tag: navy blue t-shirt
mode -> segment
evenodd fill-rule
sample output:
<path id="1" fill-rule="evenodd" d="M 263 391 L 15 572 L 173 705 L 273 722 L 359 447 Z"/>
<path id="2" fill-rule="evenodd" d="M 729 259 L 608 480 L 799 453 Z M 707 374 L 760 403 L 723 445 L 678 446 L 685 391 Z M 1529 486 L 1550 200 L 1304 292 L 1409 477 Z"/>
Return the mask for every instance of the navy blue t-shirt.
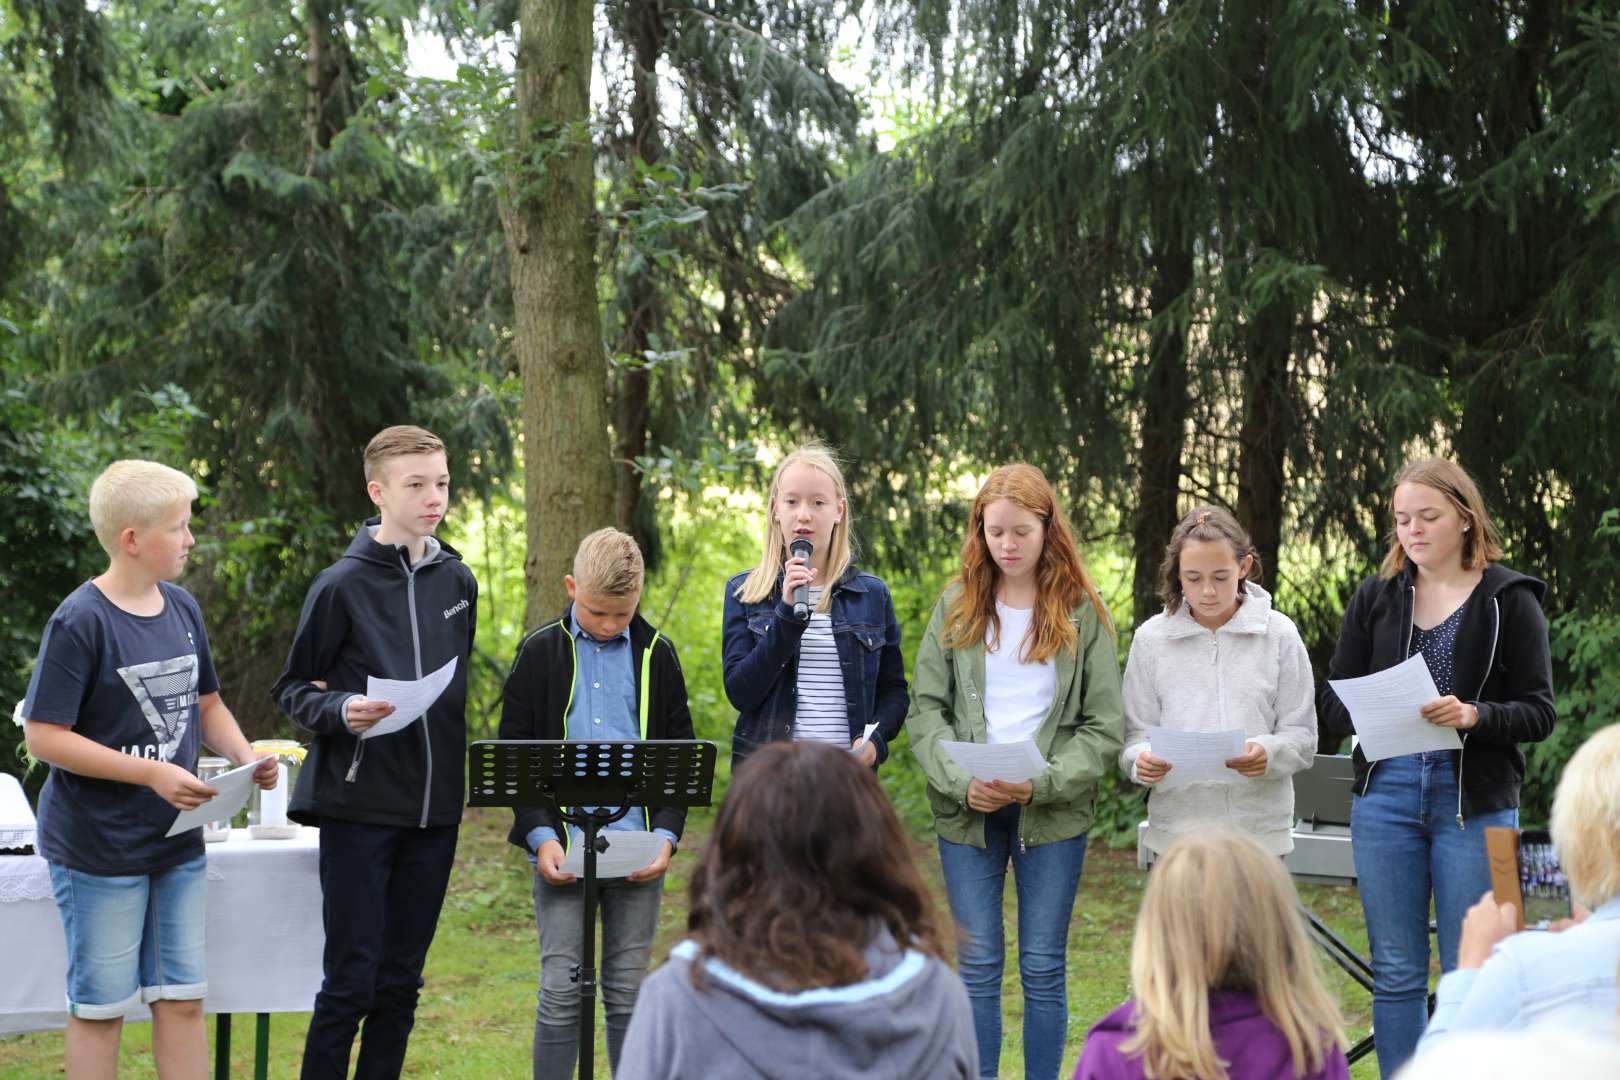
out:
<path id="1" fill-rule="evenodd" d="M 26 720 L 71 725 L 77 734 L 130 756 L 170 762 L 196 773 L 200 743 L 199 698 L 219 689 L 198 603 L 182 587 L 160 581 L 164 610 L 153 616 L 136 616 L 117 607 L 92 583 L 86 582 L 63 600 L 47 624 L 22 709 Z M 164 838 L 178 811 L 148 787 L 83 776 L 53 766 L 40 795 L 36 845 L 43 858 L 66 867 L 100 875 L 135 875 L 156 872 L 190 860 L 204 851 L 200 828 Z"/>

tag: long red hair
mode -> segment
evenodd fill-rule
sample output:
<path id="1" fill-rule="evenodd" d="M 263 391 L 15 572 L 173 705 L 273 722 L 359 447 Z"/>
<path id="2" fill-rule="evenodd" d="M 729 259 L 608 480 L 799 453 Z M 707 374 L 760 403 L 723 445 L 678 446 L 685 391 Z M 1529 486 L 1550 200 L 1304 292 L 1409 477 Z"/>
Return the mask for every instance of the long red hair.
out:
<path id="1" fill-rule="evenodd" d="M 946 611 L 945 643 L 948 648 L 963 649 L 986 642 L 987 632 L 992 645 L 999 645 L 1000 623 L 995 607 L 997 585 L 1000 574 L 984 535 L 984 515 L 989 506 L 1003 497 L 1040 518 L 1044 529 L 1042 550 L 1036 566 L 1037 604 L 1022 658 L 1029 663 L 1046 662 L 1062 648 L 1075 652 L 1079 646 L 1078 630 L 1070 617 L 1083 598 L 1088 596 L 1103 626 L 1113 630 L 1109 610 L 1081 561 L 1072 528 L 1044 474 L 1035 466 L 1020 463 L 1003 466 L 991 472 L 973 502 L 961 557 L 961 570 L 951 582 L 961 587 Z"/>

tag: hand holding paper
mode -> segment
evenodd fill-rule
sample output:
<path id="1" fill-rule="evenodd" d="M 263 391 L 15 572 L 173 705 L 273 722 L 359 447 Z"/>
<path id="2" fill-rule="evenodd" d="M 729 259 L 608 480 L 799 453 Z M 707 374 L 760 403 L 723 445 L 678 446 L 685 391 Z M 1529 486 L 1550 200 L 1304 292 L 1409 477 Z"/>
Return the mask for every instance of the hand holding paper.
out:
<path id="1" fill-rule="evenodd" d="M 181 811 L 164 837 L 171 837 L 214 821 L 224 821 L 233 817 L 246 805 L 254 783 L 254 774 L 264 759 L 260 758 L 212 778 L 211 787 L 219 793 L 194 808 Z"/>
<path id="2" fill-rule="evenodd" d="M 1441 697 L 1421 653 L 1416 653 L 1401 664 L 1360 678 L 1329 680 L 1329 684 L 1349 712 L 1363 755 L 1370 761 L 1426 751 L 1460 749 L 1461 741 L 1455 729 L 1429 723 L 1422 714 L 1422 707 Z"/>
<path id="3" fill-rule="evenodd" d="M 875 722 L 867 725 L 862 734 L 852 744 L 850 748 L 851 753 L 855 754 L 863 763 L 869 766 L 876 764 L 876 749 L 870 742 L 871 735 L 879 725 Z"/>
<path id="4" fill-rule="evenodd" d="M 972 777 L 984 781 L 1004 780 L 1019 783 L 1032 779 L 1047 767 L 1034 742 L 1026 739 L 1014 742 L 990 744 L 945 740 L 939 744 L 954 762 Z"/>
<path id="5" fill-rule="evenodd" d="M 598 834 L 599 838 L 607 842 L 607 848 L 598 853 L 596 861 L 596 875 L 598 879 L 624 877 L 647 866 L 660 855 L 665 839 L 655 833 L 633 829 L 608 829 Z M 562 872 L 584 877 L 584 843 L 580 840 L 570 845 L 561 867 Z"/>
<path id="6" fill-rule="evenodd" d="M 444 666 L 420 680 L 394 680 L 368 676 L 366 697 L 393 705 L 394 711 L 362 733 L 359 737 L 366 739 L 397 732 L 422 717 L 448 686 L 454 676 L 459 658 L 454 657 Z"/>
<path id="7" fill-rule="evenodd" d="M 1227 761 L 1244 754 L 1244 732 L 1238 728 L 1212 732 L 1196 732 L 1160 726 L 1149 728 L 1151 754 L 1169 763 L 1170 767 L 1158 785 L 1162 789 L 1170 789 L 1198 782 L 1228 782 L 1237 780 L 1239 775 L 1225 765 Z"/>

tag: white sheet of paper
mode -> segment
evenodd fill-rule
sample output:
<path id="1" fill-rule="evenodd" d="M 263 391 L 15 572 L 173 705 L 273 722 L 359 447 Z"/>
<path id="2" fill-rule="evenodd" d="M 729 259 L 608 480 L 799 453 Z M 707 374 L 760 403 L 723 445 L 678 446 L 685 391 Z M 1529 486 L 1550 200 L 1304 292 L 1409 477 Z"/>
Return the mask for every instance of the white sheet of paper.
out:
<path id="1" fill-rule="evenodd" d="M 650 864 L 658 855 L 664 838 L 652 832 L 633 829 L 608 829 L 597 834 L 608 841 L 608 847 L 596 856 L 597 879 L 623 877 Z M 571 844 L 562 864 L 562 871 L 584 877 L 584 843 L 580 841 Z"/>
<path id="2" fill-rule="evenodd" d="M 252 773 L 263 757 L 213 777 L 206 782 L 219 793 L 197 808 L 181 811 L 165 835 L 170 837 L 215 821 L 225 821 L 235 816 L 247 803 L 253 787 Z"/>
<path id="3" fill-rule="evenodd" d="M 1008 743 L 986 744 L 961 741 L 942 741 L 941 746 L 955 763 L 971 776 L 982 781 L 1002 780 L 1007 782 L 1020 783 L 1031 779 L 1045 769 L 1048 763 L 1043 759 L 1033 741 L 1027 739 Z"/>
<path id="4" fill-rule="evenodd" d="M 1244 753 L 1246 739 L 1241 729 L 1230 729 L 1213 732 L 1195 732 L 1159 726 L 1149 728 L 1150 751 L 1154 757 L 1167 761 L 1173 766 L 1158 783 L 1158 789 L 1170 789 L 1192 783 L 1209 781 L 1232 782 L 1243 778 L 1224 763 Z"/>
<path id="5" fill-rule="evenodd" d="M 420 680 L 397 680 L 368 676 L 366 695 L 369 699 L 386 701 L 395 706 L 394 712 L 361 734 L 361 740 L 397 732 L 422 717 L 448 686 L 454 676 L 459 657 L 454 657 L 443 666 Z"/>
<path id="6" fill-rule="evenodd" d="M 1420 652 L 1398 665 L 1360 678 L 1329 680 L 1331 686 L 1349 713 L 1364 756 L 1370 761 L 1419 752 L 1460 749 L 1461 741 L 1456 729 L 1431 724 L 1420 715 L 1420 708 L 1441 696 Z"/>
<path id="7" fill-rule="evenodd" d="M 851 747 L 851 752 L 857 752 L 861 744 L 869 740 L 871 735 L 876 729 L 878 725 L 875 721 L 866 726 L 860 739 L 855 745 Z"/>

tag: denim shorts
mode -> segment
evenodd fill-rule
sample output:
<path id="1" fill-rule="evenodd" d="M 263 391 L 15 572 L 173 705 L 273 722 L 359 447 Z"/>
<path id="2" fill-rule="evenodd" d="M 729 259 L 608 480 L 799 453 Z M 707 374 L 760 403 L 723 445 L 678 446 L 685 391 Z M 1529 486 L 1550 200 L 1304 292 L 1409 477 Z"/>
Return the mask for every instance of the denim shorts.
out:
<path id="1" fill-rule="evenodd" d="M 205 938 L 207 909 L 206 856 L 199 857 L 157 873 L 131 876 L 97 875 L 49 863 L 49 872 L 68 947 L 67 1010 L 74 1017 L 94 1020 L 120 1018 L 135 1001 L 203 999 L 206 992 Z"/>

